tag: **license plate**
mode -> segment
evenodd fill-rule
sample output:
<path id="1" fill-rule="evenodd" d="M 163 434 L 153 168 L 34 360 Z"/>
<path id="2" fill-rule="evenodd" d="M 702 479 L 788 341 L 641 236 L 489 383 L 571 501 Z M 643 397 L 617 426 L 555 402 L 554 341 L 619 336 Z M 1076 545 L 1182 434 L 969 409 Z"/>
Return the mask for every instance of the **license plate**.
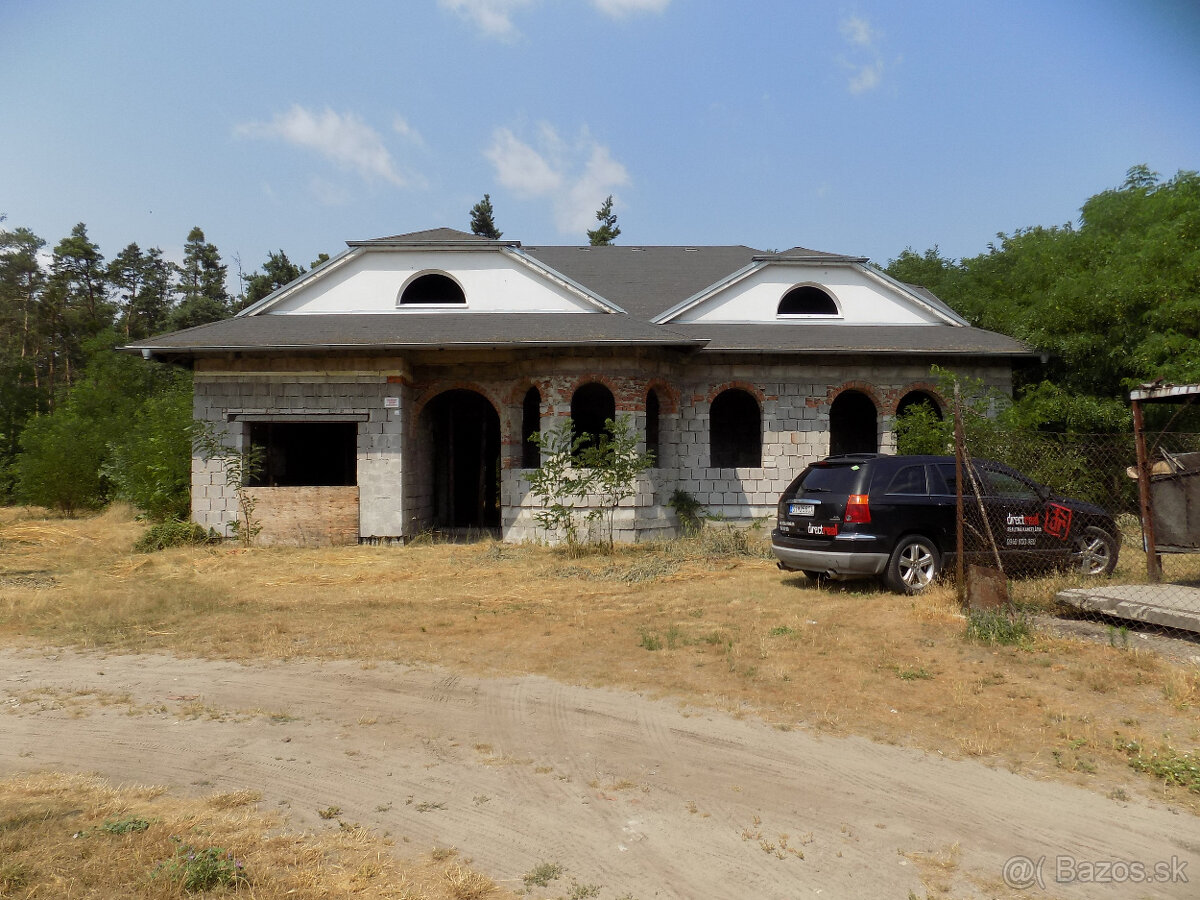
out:
<path id="1" fill-rule="evenodd" d="M 815 505 L 812 503 L 791 503 L 789 506 L 789 515 L 794 516 L 811 517 L 815 515 Z"/>

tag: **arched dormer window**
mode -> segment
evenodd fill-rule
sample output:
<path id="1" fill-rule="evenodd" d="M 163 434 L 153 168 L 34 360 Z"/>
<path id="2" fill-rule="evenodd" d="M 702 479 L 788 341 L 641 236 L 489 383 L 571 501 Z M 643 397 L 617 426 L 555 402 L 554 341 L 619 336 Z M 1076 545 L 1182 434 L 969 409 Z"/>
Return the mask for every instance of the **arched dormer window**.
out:
<path id="1" fill-rule="evenodd" d="M 781 299 L 777 311 L 779 316 L 838 316 L 840 311 L 834 298 L 825 290 L 815 285 L 799 285 L 788 290 Z"/>
<path id="2" fill-rule="evenodd" d="M 432 272 L 417 276 L 408 282 L 401 292 L 398 305 L 466 305 L 466 298 L 463 289 L 454 279 L 442 273 Z"/>

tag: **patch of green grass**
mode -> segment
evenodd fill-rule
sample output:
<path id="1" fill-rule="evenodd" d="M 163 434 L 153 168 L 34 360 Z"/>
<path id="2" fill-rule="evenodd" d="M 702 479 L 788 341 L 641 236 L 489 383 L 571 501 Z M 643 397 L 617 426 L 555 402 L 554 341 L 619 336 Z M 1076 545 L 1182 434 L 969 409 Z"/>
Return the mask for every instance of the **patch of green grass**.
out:
<path id="1" fill-rule="evenodd" d="M 124 834 L 144 831 L 149 828 L 151 823 L 147 820 L 139 817 L 127 816 L 119 818 L 111 818 L 102 823 L 101 830 L 111 834 Z"/>
<path id="2" fill-rule="evenodd" d="M 194 522 L 168 521 L 154 524 L 147 528 L 134 544 L 134 552 L 146 553 L 158 551 L 171 547 L 188 546 L 219 543 L 223 540 L 212 528 L 207 530 Z"/>
<path id="3" fill-rule="evenodd" d="M 1177 785 L 1185 788 L 1191 792 L 1200 794 L 1200 754 L 1194 752 L 1180 752 L 1168 746 L 1147 754 L 1141 744 L 1135 741 L 1130 741 L 1123 744 L 1122 748 L 1129 754 L 1129 765 L 1137 771 L 1154 776 L 1169 784 Z"/>
<path id="4" fill-rule="evenodd" d="M 661 638 L 657 633 L 644 628 L 639 630 L 641 637 L 639 646 L 649 651 L 656 651 L 661 650 L 663 646 L 663 642 Z"/>
<path id="5" fill-rule="evenodd" d="M 1024 613 L 1015 612 L 1011 615 L 1001 610 L 983 610 L 973 609 L 968 612 L 966 632 L 967 638 L 985 643 L 1026 647 L 1032 645 L 1033 635 L 1031 622 Z"/>
<path id="6" fill-rule="evenodd" d="M 913 667 L 892 666 L 892 668 L 900 679 L 905 681 L 920 680 L 926 680 L 934 678 L 934 674 L 922 667 L 911 668 Z"/>
<path id="7" fill-rule="evenodd" d="M 232 887 L 250 882 L 243 863 L 234 858 L 233 854 L 220 847 L 197 848 L 189 844 L 185 844 L 174 838 L 179 843 L 172 858 L 164 861 L 154 870 L 153 877 L 163 877 L 179 882 L 183 890 L 190 893 L 206 891 L 220 887 Z"/>
<path id="8" fill-rule="evenodd" d="M 522 877 L 527 888 L 535 886 L 542 887 L 547 887 L 551 881 L 558 879 L 563 873 L 563 868 L 559 863 L 541 862 Z"/>
<path id="9" fill-rule="evenodd" d="M 796 630 L 788 626 L 775 626 L 768 632 L 770 636 L 781 637 L 792 637 L 798 634 Z"/>

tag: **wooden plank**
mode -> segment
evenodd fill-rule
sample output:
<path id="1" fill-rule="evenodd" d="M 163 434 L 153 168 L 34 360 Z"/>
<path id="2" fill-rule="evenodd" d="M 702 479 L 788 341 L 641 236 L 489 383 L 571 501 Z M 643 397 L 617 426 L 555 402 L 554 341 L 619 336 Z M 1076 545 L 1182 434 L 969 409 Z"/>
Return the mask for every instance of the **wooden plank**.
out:
<path id="1" fill-rule="evenodd" d="M 303 546 L 307 547 L 355 544 L 359 538 L 359 490 L 357 486 L 319 487 L 306 486 L 302 487 L 260 487 L 250 492 L 257 501 L 254 516 L 263 526 L 255 542 L 263 546 Z"/>

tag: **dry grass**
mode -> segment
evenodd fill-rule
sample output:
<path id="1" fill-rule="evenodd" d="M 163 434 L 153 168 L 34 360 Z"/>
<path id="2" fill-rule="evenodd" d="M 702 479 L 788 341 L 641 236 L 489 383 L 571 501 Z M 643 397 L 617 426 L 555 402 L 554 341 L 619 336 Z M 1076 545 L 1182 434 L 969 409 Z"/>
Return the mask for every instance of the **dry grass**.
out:
<path id="1" fill-rule="evenodd" d="M 106 898 L 116 895 L 133 898 L 177 898 L 188 895 L 158 867 L 183 843 L 199 849 L 219 847 L 241 863 L 250 882 L 235 893 L 263 900 L 311 900 L 351 896 L 368 900 L 459 900 L 516 896 L 448 858 L 397 860 L 389 843 L 353 827 L 308 836 L 282 832 L 280 820 L 253 808 L 257 798 L 246 792 L 219 795 L 206 799 L 177 799 L 156 788 L 114 788 L 97 778 L 40 774 L 0 780 L 0 897 L 35 897 Z M 215 890 L 194 896 L 221 896 L 226 892 Z M 134 821 L 132 829 L 118 827 Z"/>
<path id="2" fill-rule="evenodd" d="M 1189 749 L 1200 743 L 1200 682 L 1190 668 L 1149 653 L 1038 635 L 1030 648 L 997 647 L 968 642 L 950 587 L 939 587 L 916 599 L 892 595 L 866 582 L 816 586 L 801 576 L 782 575 L 761 553 L 696 541 L 618 549 L 613 555 L 567 556 L 547 548 L 493 544 L 287 549 L 185 548 L 144 556 L 129 551 L 141 527 L 119 508 L 87 520 L 44 520 L 9 510 L 0 515 L 1 576 L 40 573 L 42 583 L 0 585 L 0 641 L 12 644 L 49 644 L 127 652 L 161 651 L 236 659 L 336 658 L 438 664 L 482 674 L 538 673 L 573 683 L 623 686 L 764 718 L 783 728 L 801 726 L 870 738 L 1090 784 L 1104 794 L 1122 786 L 1141 793 L 1157 792 L 1195 808 L 1199 799 L 1131 772 L 1116 737 Z M 1023 596 L 1046 604 L 1062 577 L 1017 583 Z M 1137 565 L 1128 548 L 1122 566 Z"/>

